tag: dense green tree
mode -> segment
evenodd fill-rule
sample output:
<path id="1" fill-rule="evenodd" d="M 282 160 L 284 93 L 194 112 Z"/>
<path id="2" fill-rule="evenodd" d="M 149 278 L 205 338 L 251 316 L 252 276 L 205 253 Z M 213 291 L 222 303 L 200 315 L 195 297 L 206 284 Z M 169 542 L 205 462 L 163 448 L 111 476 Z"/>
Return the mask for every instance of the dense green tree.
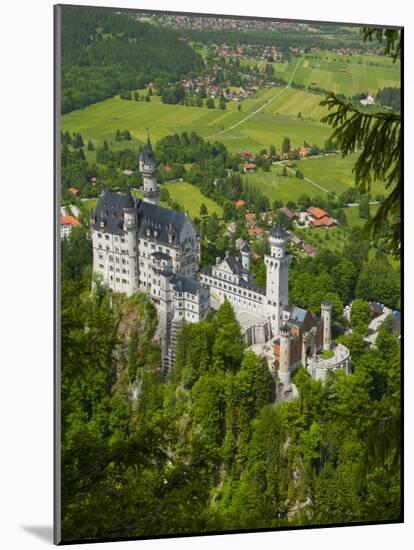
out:
<path id="1" fill-rule="evenodd" d="M 334 279 L 336 288 L 343 303 L 348 305 L 352 300 L 355 293 L 355 289 L 357 281 L 357 271 L 355 265 L 350 260 L 344 259 L 332 268 L 332 275 Z"/>
<path id="2" fill-rule="evenodd" d="M 371 310 L 369 305 L 367 301 L 360 299 L 356 299 L 352 304 L 350 315 L 350 323 L 353 330 L 360 334 L 365 335 L 368 333 L 368 326 L 371 320 L 372 316 Z"/>
<path id="3" fill-rule="evenodd" d="M 213 98 L 209 97 L 208 97 L 205 102 L 206 107 L 209 109 L 214 109 L 215 107 L 215 103 Z"/>
<path id="4" fill-rule="evenodd" d="M 360 200 L 359 205 L 359 217 L 363 219 L 369 219 L 371 215 L 370 212 L 370 206 L 369 197 L 368 195 L 364 195 Z"/>
<path id="5" fill-rule="evenodd" d="M 374 258 L 368 262 L 364 263 L 359 274 L 355 291 L 355 295 L 359 298 L 371 301 L 378 301 L 387 305 L 390 307 L 399 308 L 400 284 L 400 277 L 398 271 L 393 268 L 386 256 L 380 256 Z"/>
<path id="6" fill-rule="evenodd" d="M 283 153 L 287 153 L 289 152 L 291 148 L 290 139 L 287 137 L 286 136 L 283 140 L 282 147 L 282 151 Z"/>

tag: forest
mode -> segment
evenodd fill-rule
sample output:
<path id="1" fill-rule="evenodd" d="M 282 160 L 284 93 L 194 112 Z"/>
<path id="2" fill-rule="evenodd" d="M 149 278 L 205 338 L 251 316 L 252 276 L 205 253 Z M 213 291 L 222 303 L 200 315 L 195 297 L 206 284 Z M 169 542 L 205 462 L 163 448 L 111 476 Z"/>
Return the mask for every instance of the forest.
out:
<path id="1" fill-rule="evenodd" d="M 352 320 L 353 333 L 339 338 L 351 349 L 353 373 L 347 376 L 340 372 L 329 377 L 325 383 L 313 381 L 302 367 L 293 377 L 300 396 L 288 402 L 275 402 L 279 383 L 263 360 L 245 348 L 233 310 L 228 302 L 200 323 L 181 326 L 178 337 L 176 362 L 170 373 L 162 371 L 160 348 L 155 336 L 157 317 L 153 305 L 143 294 L 129 298 L 107 292 L 97 279 L 91 293 L 91 246 L 87 228 L 78 227 L 62 243 L 62 321 L 62 519 L 64 540 L 88 539 L 286 527 L 300 525 L 386 521 L 400 519 L 400 345 L 391 322 L 381 326 L 375 349 L 364 345 L 363 304 Z M 308 273 L 323 284 L 326 271 L 334 276 L 341 294 L 355 291 L 346 279 L 346 261 L 356 265 L 366 253 L 355 247 L 355 235 L 344 246 L 346 258 L 318 257 L 292 267 L 292 293 L 299 293 L 298 279 Z M 310 307 L 315 287 L 307 288 Z"/>
<path id="2" fill-rule="evenodd" d="M 178 32 L 137 21 L 131 14 L 117 13 L 106 9 L 87 9 L 75 6 L 62 6 L 62 37 L 61 41 L 62 61 L 62 73 L 61 110 L 62 114 L 72 111 L 113 96 L 123 90 L 141 88 L 152 80 L 175 81 L 193 71 L 198 72 L 205 66 L 200 55 L 184 42 L 180 41 Z"/>

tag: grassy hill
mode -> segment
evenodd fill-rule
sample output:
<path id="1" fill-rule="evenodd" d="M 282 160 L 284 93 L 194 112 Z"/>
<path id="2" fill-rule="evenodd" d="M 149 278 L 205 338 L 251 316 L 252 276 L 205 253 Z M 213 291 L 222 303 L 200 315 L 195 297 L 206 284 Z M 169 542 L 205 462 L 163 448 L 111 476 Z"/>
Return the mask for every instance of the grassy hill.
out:
<path id="1" fill-rule="evenodd" d="M 322 97 L 297 90 L 286 89 L 277 100 L 255 116 L 233 129 L 220 133 L 241 121 L 270 97 L 280 91 L 280 87 L 264 90 L 257 100 L 248 100 L 243 106 L 243 112 L 238 112 L 235 103 L 229 103 L 226 110 L 191 107 L 163 104 L 159 97 L 153 96 L 150 102 L 122 100 L 117 96 L 61 116 L 62 131 L 80 132 L 84 139 L 91 139 L 99 145 L 106 139 L 113 149 L 125 148 L 125 142 L 114 142 L 116 129 L 129 129 L 133 140 L 127 144 L 136 148 L 146 140 L 146 128 L 150 129 L 152 139 L 155 141 L 169 134 L 194 131 L 203 137 L 223 142 L 230 151 L 238 151 L 243 148 L 258 150 L 271 144 L 280 148 L 284 137 L 290 137 L 292 145 L 302 146 L 304 140 L 321 145 L 327 140 L 332 130 L 316 122 L 323 110 L 316 105 Z M 300 107 L 304 119 L 298 119 L 296 104 Z"/>

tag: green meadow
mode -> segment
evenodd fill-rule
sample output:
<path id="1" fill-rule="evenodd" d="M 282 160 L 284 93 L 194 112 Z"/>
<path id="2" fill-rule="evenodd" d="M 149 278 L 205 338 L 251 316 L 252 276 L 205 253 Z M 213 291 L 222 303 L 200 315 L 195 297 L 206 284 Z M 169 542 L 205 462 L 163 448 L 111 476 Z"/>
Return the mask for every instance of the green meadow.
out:
<path id="1" fill-rule="evenodd" d="M 322 146 L 331 133 L 330 129 L 317 121 L 323 112 L 318 106 L 321 96 L 291 89 L 270 88 L 265 90 L 257 99 L 249 100 L 242 104 L 242 111 L 238 112 L 235 102 L 228 103 L 226 110 L 191 107 L 163 104 L 159 97 L 155 97 L 149 102 L 122 100 L 118 97 L 111 98 L 85 108 L 63 115 L 61 121 L 62 131 L 80 132 L 85 140 L 92 139 L 95 145 L 100 147 L 105 139 L 113 149 L 129 147 L 137 148 L 145 142 L 148 127 L 154 142 L 168 134 L 194 131 L 206 139 L 222 141 L 231 151 L 236 152 L 243 148 L 258 150 L 273 144 L 280 149 L 285 136 L 289 137 L 293 146 L 302 146 L 304 140 Z M 282 91 L 281 95 L 260 112 L 233 129 L 228 129 L 243 120 L 255 110 Z M 117 128 L 121 130 L 129 130 L 133 141 L 114 141 Z M 298 109 L 303 114 L 301 119 L 297 117 Z"/>
<path id="2" fill-rule="evenodd" d="M 172 200 L 183 206 L 183 207 L 189 214 L 192 219 L 197 217 L 200 218 L 200 206 L 204 203 L 207 208 L 208 216 L 215 212 L 220 219 L 223 214 L 223 210 L 221 206 L 211 199 L 203 195 L 197 187 L 186 182 L 175 182 L 173 183 L 164 184 Z"/>
<path id="3" fill-rule="evenodd" d="M 355 184 L 353 168 L 357 159 L 357 154 L 353 154 L 346 157 L 335 155 L 320 157 L 308 158 L 303 160 L 298 163 L 298 167 L 303 173 L 305 177 L 332 192 L 339 194 L 343 192 L 349 187 Z M 385 184 L 379 181 L 372 184 L 371 191 L 373 198 L 377 194 L 383 194 L 385 191 Z"/>
<path id="4" fill-rule="evenodd" d="M 344 158 L 338 155 L 311 158 L 293 162 L 297 165 L 292 170 L 299 169 L 309 181 L 297 178 L 292 172 L 288 171 L 288 177 L 282 176 L 282 165 L 273 165 L 269 172 L 260 171 L 250 174 L 246 174 L 244 178 L 262 191 L 268 197 L 270 201 L 279 200 L 286 202 L 290 200 L 295 202 L 301 194 L 305 194 L 313 198 L 319 196 L 326 198 L 329 192 L 339 195 L 355 184 L 353 168 L 358 156 L 354 154 Z M 373 196 L 384 193 L 385 189 L 383 182 L 375 182 L 372 186 L 371 192 Z M 318 185 L 326 190 L 326 192 L 319 188 Z"/>
<path id="5" fill-rule="evenodd" d="M 393 64 L 392 59 L 384 56 L 370 56 L 366 55 L 352 56 L 344 56 L 331 52 L 320 52 L 316 58 L 310 55 L 304 56 L 295 74 L 294 82 L 307 86 L 312 85 L 348 96 L 361 92 L 369 92 L 375 94 L 380 88 L 400 85 L 400 63 Z M 297 58 L 293 58 L 288 64 L 273 63 L 276 75 L 288 80 L 297 63 Z M 370 63 L 379 63 L 374 66 Z"/>

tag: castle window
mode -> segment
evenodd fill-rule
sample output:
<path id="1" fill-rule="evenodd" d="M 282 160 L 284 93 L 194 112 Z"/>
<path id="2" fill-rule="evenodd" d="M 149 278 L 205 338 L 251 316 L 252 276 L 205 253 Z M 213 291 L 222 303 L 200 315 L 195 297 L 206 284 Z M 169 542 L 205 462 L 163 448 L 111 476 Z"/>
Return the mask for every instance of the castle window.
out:
<path id="1" fill-rule="evenodd" d="M 113 277 L 111 274 L 110 279 L 112 281 L 113 281 Z"/>
<path id="2" fill-rule="evenodd" d="M 99 249 L 102 249 L 102 244 L 97 245 L 99 246 Z"/>
<path id="3" fill-rule="evenodd" d="M 103 264 L 99 264 L 99 268 L 103 269 L 104 267 L 104 265 Z"/>
<path id="4" fill-rule="evenodd" d="M 97 234 L 98 238 L 102 238 L 102 234 L 100 233 Z"/>
<path id="5" fill-rule="evenodd" d="M 114 238 L 114 242 L 115 240 L 117 242 L 119 239 L 116 235 Z"/>
<path id="6" fill-rule="evenodd" d="M 105 239 L 108 240 L 109 240 L 109 235 L 105 235 Z"/>
<path id="7" fill-rule="evenodd" d="M 120 283 L 118 282 L 120 282 L 120 278 L 117 277 L 116 280 L 116 282 Z"/>
<path id="8" fill-rule="evenodd" d="M 109 266 L 109 270 L 112 271 L 113 271 L 113 266 L 111 266 L 113 265 Z"/>
<path id="9" fill-rule="evenodd" d="M 123 236 L 121 239 L 121 243 L 125 243 L 125 239 Z"/>

